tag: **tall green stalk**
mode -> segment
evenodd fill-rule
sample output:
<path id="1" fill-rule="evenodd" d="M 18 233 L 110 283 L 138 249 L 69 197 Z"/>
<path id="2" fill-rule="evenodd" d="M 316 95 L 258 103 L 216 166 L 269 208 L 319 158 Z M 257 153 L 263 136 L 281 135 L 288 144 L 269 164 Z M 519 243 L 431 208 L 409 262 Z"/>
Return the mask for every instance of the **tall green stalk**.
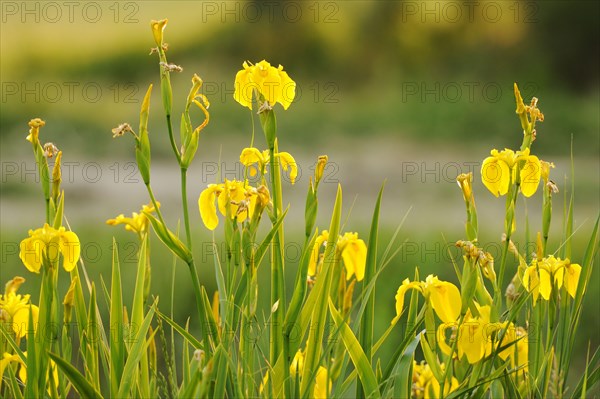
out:
<path id="1" fill-rule="evenodd" d="M 284 261 L 283 256 L 284 235 L 283 222 L 279 228 L 273 239 L 272 248 L 271 277 L 271 298 L 272 320 L 270 326 L 270 346 L 269 359 L 271 364 L 275 364 L 279 355 L 283 349 L 283 326 L 285 311 Z M 281 174 L 279 166 L 279 161 L 276 155 L 278 150 L 276 137 L 277 131 L 275 114 L 272 109 L 267 109 L 260 113 L 260 118 L 269 148 L 270 154 L 270 160 L 271 192 L 273 204 L 273 223 L 275 223 L 282 212 L 282 203 Z M 290 359 L 284 359 L 287 365 Z"/>

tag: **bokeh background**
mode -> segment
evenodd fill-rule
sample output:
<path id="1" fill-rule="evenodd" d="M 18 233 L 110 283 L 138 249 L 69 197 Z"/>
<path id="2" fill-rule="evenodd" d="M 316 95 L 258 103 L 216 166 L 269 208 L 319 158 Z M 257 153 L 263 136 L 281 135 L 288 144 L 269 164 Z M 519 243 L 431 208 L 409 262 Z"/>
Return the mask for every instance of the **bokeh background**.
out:
<path id="1" fill-rule="evenodd" d="M 386 270 L 377 289 L 378 332 L 383 330 L 393 315 L 394 294 L 402 279 L 412 276 L 417 265 L 423 275 L 430 273 L 453 279 L 452 260 L 460 258 L 451 243 L 464 238 L 464 204 L 454 179 L 459 173 L 473 171 L 483 246 L 498 256 L 505 200 L 493 197 L 480 183 L 479 166 L 492 148 L 519 148 L 523 134 L 514 111 L 513 82 L 519 83 L 526 102 L 536 95 L 547 120 L 539 124 L 533 150 L 542 159 L 554 162 L 553 178 L 562 192 L 555 196 L 551 246 L 557 249 L 561 243 L 565 189 L 575 186 L 575 227 L 573 261 L 580 261 L 599 209 L 600 139 L 599 102 L 599 2 L 586 1 L 378 1 L 309 1 L 295 2 L 207 1 L 2 2 L 0 77 L 1 82 L 0 125 L 2 177 L 0 203 L 2 253 L 0 284 L 18 274 L 28 279 L 22 290 L 37 298 L 38 279 L 23 268 L 18 257 L 18 242 L 44 221 L 43 200 L 29 143 L 25 141 L 30 118 L 43 117 L 42 142 L 53 141 L 63 152 L 63 182 L 68 222 L 82 239 L 84 259 L 91 279 L 109 276 L 111 237 L 116 236 L 123 259 L 123 277 L 133 282 L 136 237 L 104 223 L 106 219 L 136 211 L 149 200 L 136 169 L 131 137 L 113 140 L 110 129 L 125 121 L 136 127 L 141 100 L 149 83 L 159 84 L 157 56 L 148 56 L 153 43 L 148 21 L 167 17 L 168 60 L 183 67 L 183 73 L 172 75 L 175 97 L 174 116 L 181 112 L 194 72 L 204 79 L 203 91 L 210 100 L 211 124 L 203 131 L 197 156 L 190 170 L 189 194 L 194 237 L 201 278 L 210 293 L 216 289 L 209 244 L 213 236 L 202 226 L 195 203 L 201 190 L 220 176 L 231 178 L 240 174 L 239 152 L 250 143 L 254 123 L 257 147 L 265 146 L 256 117 L 233 101 L 233 80 L 243 61 L 281 63 L 297 83 L 297 98 L 288 111 L 277 109 L 280 148 L 295 155 L 301 173 L 295 186 L 286 185 L 284 202 L 292 204 L 286 227 L 288 278 L 293 279 L 302 241 L 304 198 L 317 156 L 327 154 L 330 160 L 321 188 L 319 225 L 326 229 L 337 184 L 343 185 L 345 231 L 357 231 L 365 240 L 377 192 L 384 181 L 381 253 L 395 230 L 402 224 L 394 249 L 401 248 Z M 153 93 L 150 126 L 153 155 L 153 187 L 172 227 L 181 219 L 178 170 L 169 145 L 158 89 Z M 599 276 L 596 270 L 587 300 L 580 336 L 576 369 L 582 366 L 589 341 L 593 349 L 599 345 Z M 152 291 L 170 304 L 172 259 L 155 238 Z M 183 266 L 176 267 L 175 317 L 182 322 L 193 309 L 192 289 Z M 519 202 L 519 215 L 528 215 L 531 235 L 541 228 L 539 192 L 526 202 Z M 522 223 L 514 236 L 521 252 L 532 252 Z M 570 181 L 571 150 L 577 180 Z M 267 278 L 260 293 L 268 301 Z"/>

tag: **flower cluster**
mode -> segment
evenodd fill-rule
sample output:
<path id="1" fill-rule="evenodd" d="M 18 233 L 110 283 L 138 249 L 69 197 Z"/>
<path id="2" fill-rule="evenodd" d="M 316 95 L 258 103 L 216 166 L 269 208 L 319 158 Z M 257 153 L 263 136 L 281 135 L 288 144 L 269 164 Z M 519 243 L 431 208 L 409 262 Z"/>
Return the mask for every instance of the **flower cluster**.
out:
<path id="1" fill-rule="evenodd" d="M 224 183 L 218 184 L 210 184 L 206 189 L 201 192 L 198 202 L 199 210 L 202 220 L 206 227 L 210 230 L 214 230 L 218 226 L 217 207 L 214 202 L 217 202 L 219 210 L 223 216 L 228 216 L 233 219 L 236 217 L 238 222 L 242 222 L 248 218 L 252 217 L 258 205 L 261 210 L 269 204 L 270 200 L 269 190 L 264 186 L 252 187 L 246 182 L 225 179 Z"/>

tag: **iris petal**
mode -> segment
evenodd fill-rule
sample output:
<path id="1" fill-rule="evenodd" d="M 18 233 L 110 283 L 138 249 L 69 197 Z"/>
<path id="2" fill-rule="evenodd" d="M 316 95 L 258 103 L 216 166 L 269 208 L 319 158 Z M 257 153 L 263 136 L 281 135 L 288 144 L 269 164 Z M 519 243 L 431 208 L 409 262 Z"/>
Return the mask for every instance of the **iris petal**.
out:
<path id="1" fill-rule="evenodd" d="M 575 297 L 582 268 L 579 264 L 571 264 L 566 268 L 565 279 L 565 284 L 567 291 L 572 298 L 576 298 Z"/>
<path id="2" fill-rule="evenodd" d="M 235 84 L 234 99 L 243 106 L 248 108 L 252 111 L 252 98 L 254 89 L 258 89 L 258 86 L 252 82 L 251 77 L 253 67 L 247 67 L 237 73 L 235 79 Z"/>
<path id="3" fill-rule="evenodd" d="M 290 168 L 290 180 L 291 184 L 294 184 L 297 177 L 298 171 L 297 165 L 295 160 L 292 155 L 287 152 L 280 152 L 277 154 L 279 157 L 281 162 L 282 168 L 286 171 Z"/>
<path id="4" fill-rule="evenodd" d="M 30 237 L 23 240 L 20 245 L 20 253 L 19 255 L 23 263 L 28 270 L 35 273 L 39 273 L 42 263 L 42 251 L 45 247 L 42 241 L 38 240 L 33 237 Z"/>
<path id="5" fill-rule="evenodd" d="M 462 304 L 460 292 L 454 284 L 444 281 L 440 281 L 429 286 L 429 295 L 432 306 L 439 318 L 446 323 L 450 323 L 456 321 L 460 314 Z"/>
<path id="6" fill-rule="evenodd" d="M 218 218 L 217 218 L 215 201 L 218 190 L 220 189 L 218 185 L 211 184 L 201 193 L 198 201 L 199 209 L 202 220 L 205 225 L 209 230 L 213 230 L 217 227 L 218 223 Z"/>
<path id="7" fill-rule="evenodd" d="M 511 170 L 505 162 L 495 157 L 488 157 L 483 162 L 481 170 L 482 181 L 489 191 L 497 197 L 500 195 L 504 195 L 508 192 Z"/>
<path id="8" fill-rule="evenodd" d="M 538 158 L 532 155 L 527 157 L 526 163 L 520 171 L 521 191 L 525 197 L 531 197 L 536 191 L 540 181 L 541 177 L 541 164 Z"/>
<path id="9" fill-rule="evenodd" d="M 74 233 L 70 231 L 66 231 L 61 235 L 60 246 L 60 250 L 63 255 L 63 266 L 66 271 L 69 272 L 75 267 L 80 257 L 80 242 L 78 236 Z"/>

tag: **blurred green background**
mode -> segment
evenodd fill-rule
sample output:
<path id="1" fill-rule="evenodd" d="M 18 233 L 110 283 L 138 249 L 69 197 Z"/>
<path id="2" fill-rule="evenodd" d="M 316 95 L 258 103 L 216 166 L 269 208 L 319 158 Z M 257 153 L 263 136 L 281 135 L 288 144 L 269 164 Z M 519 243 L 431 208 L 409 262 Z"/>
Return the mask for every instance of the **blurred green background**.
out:
<path id="1" fill-rule="evenodd" d="M 366 239 L 373 205 L 380 185 L 386 180 L 382 211 L 382 249 L 405 216 L 399 240 L 405 244 L 383 275 L 378 291 L 379 332 L 383 330 L 393 315 L 393 298 L 398 285 L 419 266 L 422 274 L 434 273 L 452 280 L 453 270 L 448 244 L 463 238 L 464 211 L 462 197 L 454 179 L 459 172 L 474 171 L 482 244 L 497 255 L 502 231 L 504 200 L 494 198 L 479 182 L 479 166 L 492 148 L 518 148 L 522 137 L 511 85 L 517 81 L 527 102 L 535 95 L 547 119 L 539 125 L 533 151 L 542 159 L 556 163 L 553 178 L 562 191 L 554 201 L 553 248 L 561 246 L 563 195 L 570 186 L 570 149 L 572 144 L 576 176 L 574 261 L 580 261 L 599 208 L 599 11 L 599 2 L 531 1 L 380 1 L 224 2 L 216 1 L 1 2 L 1 106 L 0 125 L 2 177 L 0 206 L 2 243 L 1 284 L 19 273 L 29 280 L 22 289 L 37 297 L 37 278 L 24 270 L 18 258 L 18 242 L 44 221 L 43 201 L 29 144 L 25 140 L 29 118 L 42 117 L 47 123 L 41 134 L 42 142 L 53 141 L 63 152 L 63 186 L 66 191 L 66 214 L 71 226 L 81 238 L 90 278 L 108 277 L 112 235 L 117 237 L 123 258 L 124 278 L 133 279 L 134 236 L 104 224 L 106 219 L 138 210 L 149 199 L 136 171 L 131 137 L 113 140 L 110 129 L 127 120 L 136 129 L 140 103 L 147 86 L 159 83 L 157 57 L 148 55 L 153 43 L 148 21 L 167 17 L 168 60 L 183 67 L 182 74 L 171 75 L 175 94 L 174 114 L 181 112 L 194 72 L 204 78 L 204 92 L 211 102 L 211 122 L 203 132 L 196 159 L 190 170 L 189 193 L 201 279 L 211 293 L 215 288 L 209 245 L 211 236 L 202 225 L 195 204 L 200 191 L 221 174 L 230 179 L 242 172 L 236 161 L 252 135 L 252 115 L 232 99 L 234 76 L 244 60 L 282 64 L 297 84 L 297 99 L 287 112 L 277 108 L 280 149 L 293 153 L 301 171 L 296 186 L 286 185 L 284 203 L 292 203 L 287 225 L 287 274 L 292 283 L 301 243 L 305 189 L 318 155 L 328 154 L 331 162 L 320 192 L 319 228 L 327 228 L 337 182 L 344 188 L 345 231 L 357 231 Z M 170 149 L 157 89 L 152 98 L 150 129 L 153 154 L 153 186 L 172 226 L 180 219 L 178 171 Z M 596 270 L 587 300 L 576 367 L 582 367 L 588 342 L 598 347 L 599 274 Z M 159 294 L 165 307 L 170 302 L 171 259 L 155 238 L 152 292 Z M 176 318 L 182 322 L 192 310 L 192 293 L 186 270 L 177 266 Z M 519 205 L 520 216 L 528 215 L 531 234 L 541 228 L 539 193 Z M 521 223 L 515 235 L 519 250 L 532 252 Z M 255 118 L 257 147 L 266 147 Z M 263 299 L 268 300 L 267 279 Z"/>

